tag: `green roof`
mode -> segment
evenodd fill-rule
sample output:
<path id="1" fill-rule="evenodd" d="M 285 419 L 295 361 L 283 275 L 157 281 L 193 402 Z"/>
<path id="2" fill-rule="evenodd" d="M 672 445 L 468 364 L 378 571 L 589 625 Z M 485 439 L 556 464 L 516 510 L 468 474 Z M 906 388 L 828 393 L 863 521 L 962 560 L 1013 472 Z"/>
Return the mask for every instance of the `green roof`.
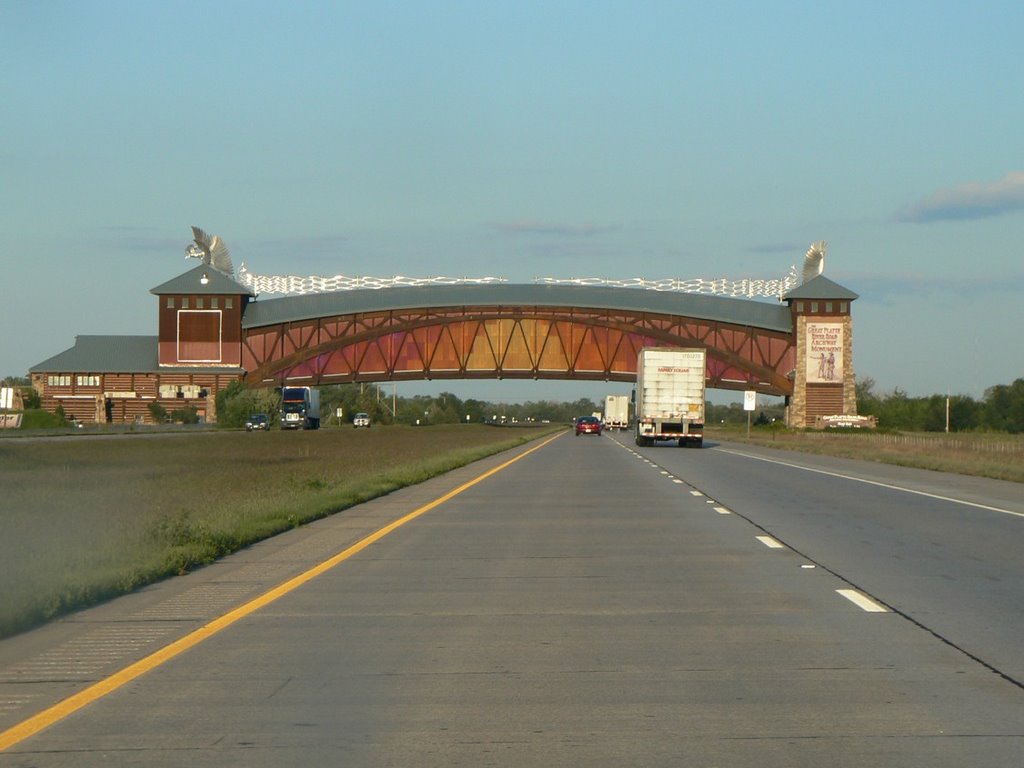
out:
<path id="1" fill-rule="evenodd" d="M 108 373 L 203 372 L 242 372 L 240 368 L 180 367 L 160 367 L 158 363 L 158 336 L 112 336 L 82 335 L 76 337 L 74 346 L 29 368 L 30 373 Z"/>
<path id="2" fill-rule="evenodd" d="M 792 332 L 792 316 L 788 306 L 778 303 L 696 294 L 617 287 L 520 284 L 458 285 L 366 289 L 257 300 L 247 305 L 242 326 L 248 329 L 274 324 L 356 313 L 425 308 L 476 306 L 572 307 L 666 314 L 703 319 L 787 333 Z"/>
<path id="3" fill-rule="evenodd" d="M 783 296 L 783 300 L 800 299 L 831 300 L 845 300 L 852 301 L 860 297 L 855 293 L 827 278 L 822 275 L 818 276 L 798 286 Z"/>
<path id="4" fill-rule="evenodd" d="M 150 293 L 157 295 L 178 294 L 198 295 L 207 294 L 254 295 L 252 291 L 213 267 L 205 264 L 199 266 L 150 290 Z M 201 282 L 204 276 L 208 280 L 205 284 Z"/>

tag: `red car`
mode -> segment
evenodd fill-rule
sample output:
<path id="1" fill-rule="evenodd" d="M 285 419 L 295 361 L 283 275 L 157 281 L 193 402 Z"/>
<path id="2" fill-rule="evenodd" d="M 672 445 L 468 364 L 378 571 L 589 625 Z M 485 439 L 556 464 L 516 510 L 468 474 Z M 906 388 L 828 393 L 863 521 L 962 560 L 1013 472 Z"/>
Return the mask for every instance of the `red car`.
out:
<path id="1" fill-rule="evenodd" d="M 597 417 L 591 416 L 584 416 L 577 419 L 575 425 L 575 435 L 578 436 L 584 433 L 601 435 L 602 431 L 602 423 Z"/>

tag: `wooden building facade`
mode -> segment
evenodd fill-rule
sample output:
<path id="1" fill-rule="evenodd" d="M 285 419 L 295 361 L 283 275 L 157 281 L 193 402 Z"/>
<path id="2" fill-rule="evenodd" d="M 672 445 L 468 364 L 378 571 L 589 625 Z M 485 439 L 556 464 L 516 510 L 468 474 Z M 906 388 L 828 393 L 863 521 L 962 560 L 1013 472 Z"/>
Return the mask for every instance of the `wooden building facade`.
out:
<path id="1" fill-rule="evenodd" d="M 220 272 L 204 264 L 150 291 L 158 298 L 158 336 L 77 336 L 73 347 L 31 368 L 32 386 L 40 394 L 43 409 L 55 412 L 60 408 L 66 416 L 84 423 L 155 423 L 153 403 L 167 412 L 192 408 L 203 421 L 216 421 L 216 393 L 244 376 L 241 365 L 242 319 L 246 305 L 252 298 L 251 291 Z"/>

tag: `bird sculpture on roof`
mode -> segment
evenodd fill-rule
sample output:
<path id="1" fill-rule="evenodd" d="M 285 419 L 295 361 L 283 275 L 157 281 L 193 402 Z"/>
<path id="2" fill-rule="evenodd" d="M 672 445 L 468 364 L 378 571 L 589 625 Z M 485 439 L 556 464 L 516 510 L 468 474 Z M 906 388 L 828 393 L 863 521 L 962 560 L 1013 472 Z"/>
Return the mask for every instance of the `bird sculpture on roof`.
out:
<path id="1" fill-rule="evenodd" d="M 203 230 L 193 225 L 192 230 L 194 237 L 194 242 L 187 247 L 185 254 L 185 258 L 197 258 L 221 272 L 232 278 L 234 272 L 230 254 L 227 247 L 218 235 L 209 235 Z"/>
<path id="2" fill-rule="evenodd" d="M 805 283 L 823 273 L 825 255 L 827 247 L 827 241 L 817 241 L 811 245 L 806 254 L 803 268 L 802 283 Z"/>

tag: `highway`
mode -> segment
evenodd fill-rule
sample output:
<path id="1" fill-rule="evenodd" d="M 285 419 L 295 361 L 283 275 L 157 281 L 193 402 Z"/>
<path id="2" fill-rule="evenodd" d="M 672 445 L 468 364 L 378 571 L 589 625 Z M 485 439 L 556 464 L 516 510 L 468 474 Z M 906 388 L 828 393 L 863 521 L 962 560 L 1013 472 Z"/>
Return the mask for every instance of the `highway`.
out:
<path id="1" fill-rule="evenodd" d="M 1020 485 L 708 441 L 704 449 L 636 448 L 627 433 L 574 437 L 571 433 L 474 464 L 261 543 L 213 565 L 0 643 L 0 768 L 8 766 L 758 766 L 1024 766 L 1024 489 Z"/>

